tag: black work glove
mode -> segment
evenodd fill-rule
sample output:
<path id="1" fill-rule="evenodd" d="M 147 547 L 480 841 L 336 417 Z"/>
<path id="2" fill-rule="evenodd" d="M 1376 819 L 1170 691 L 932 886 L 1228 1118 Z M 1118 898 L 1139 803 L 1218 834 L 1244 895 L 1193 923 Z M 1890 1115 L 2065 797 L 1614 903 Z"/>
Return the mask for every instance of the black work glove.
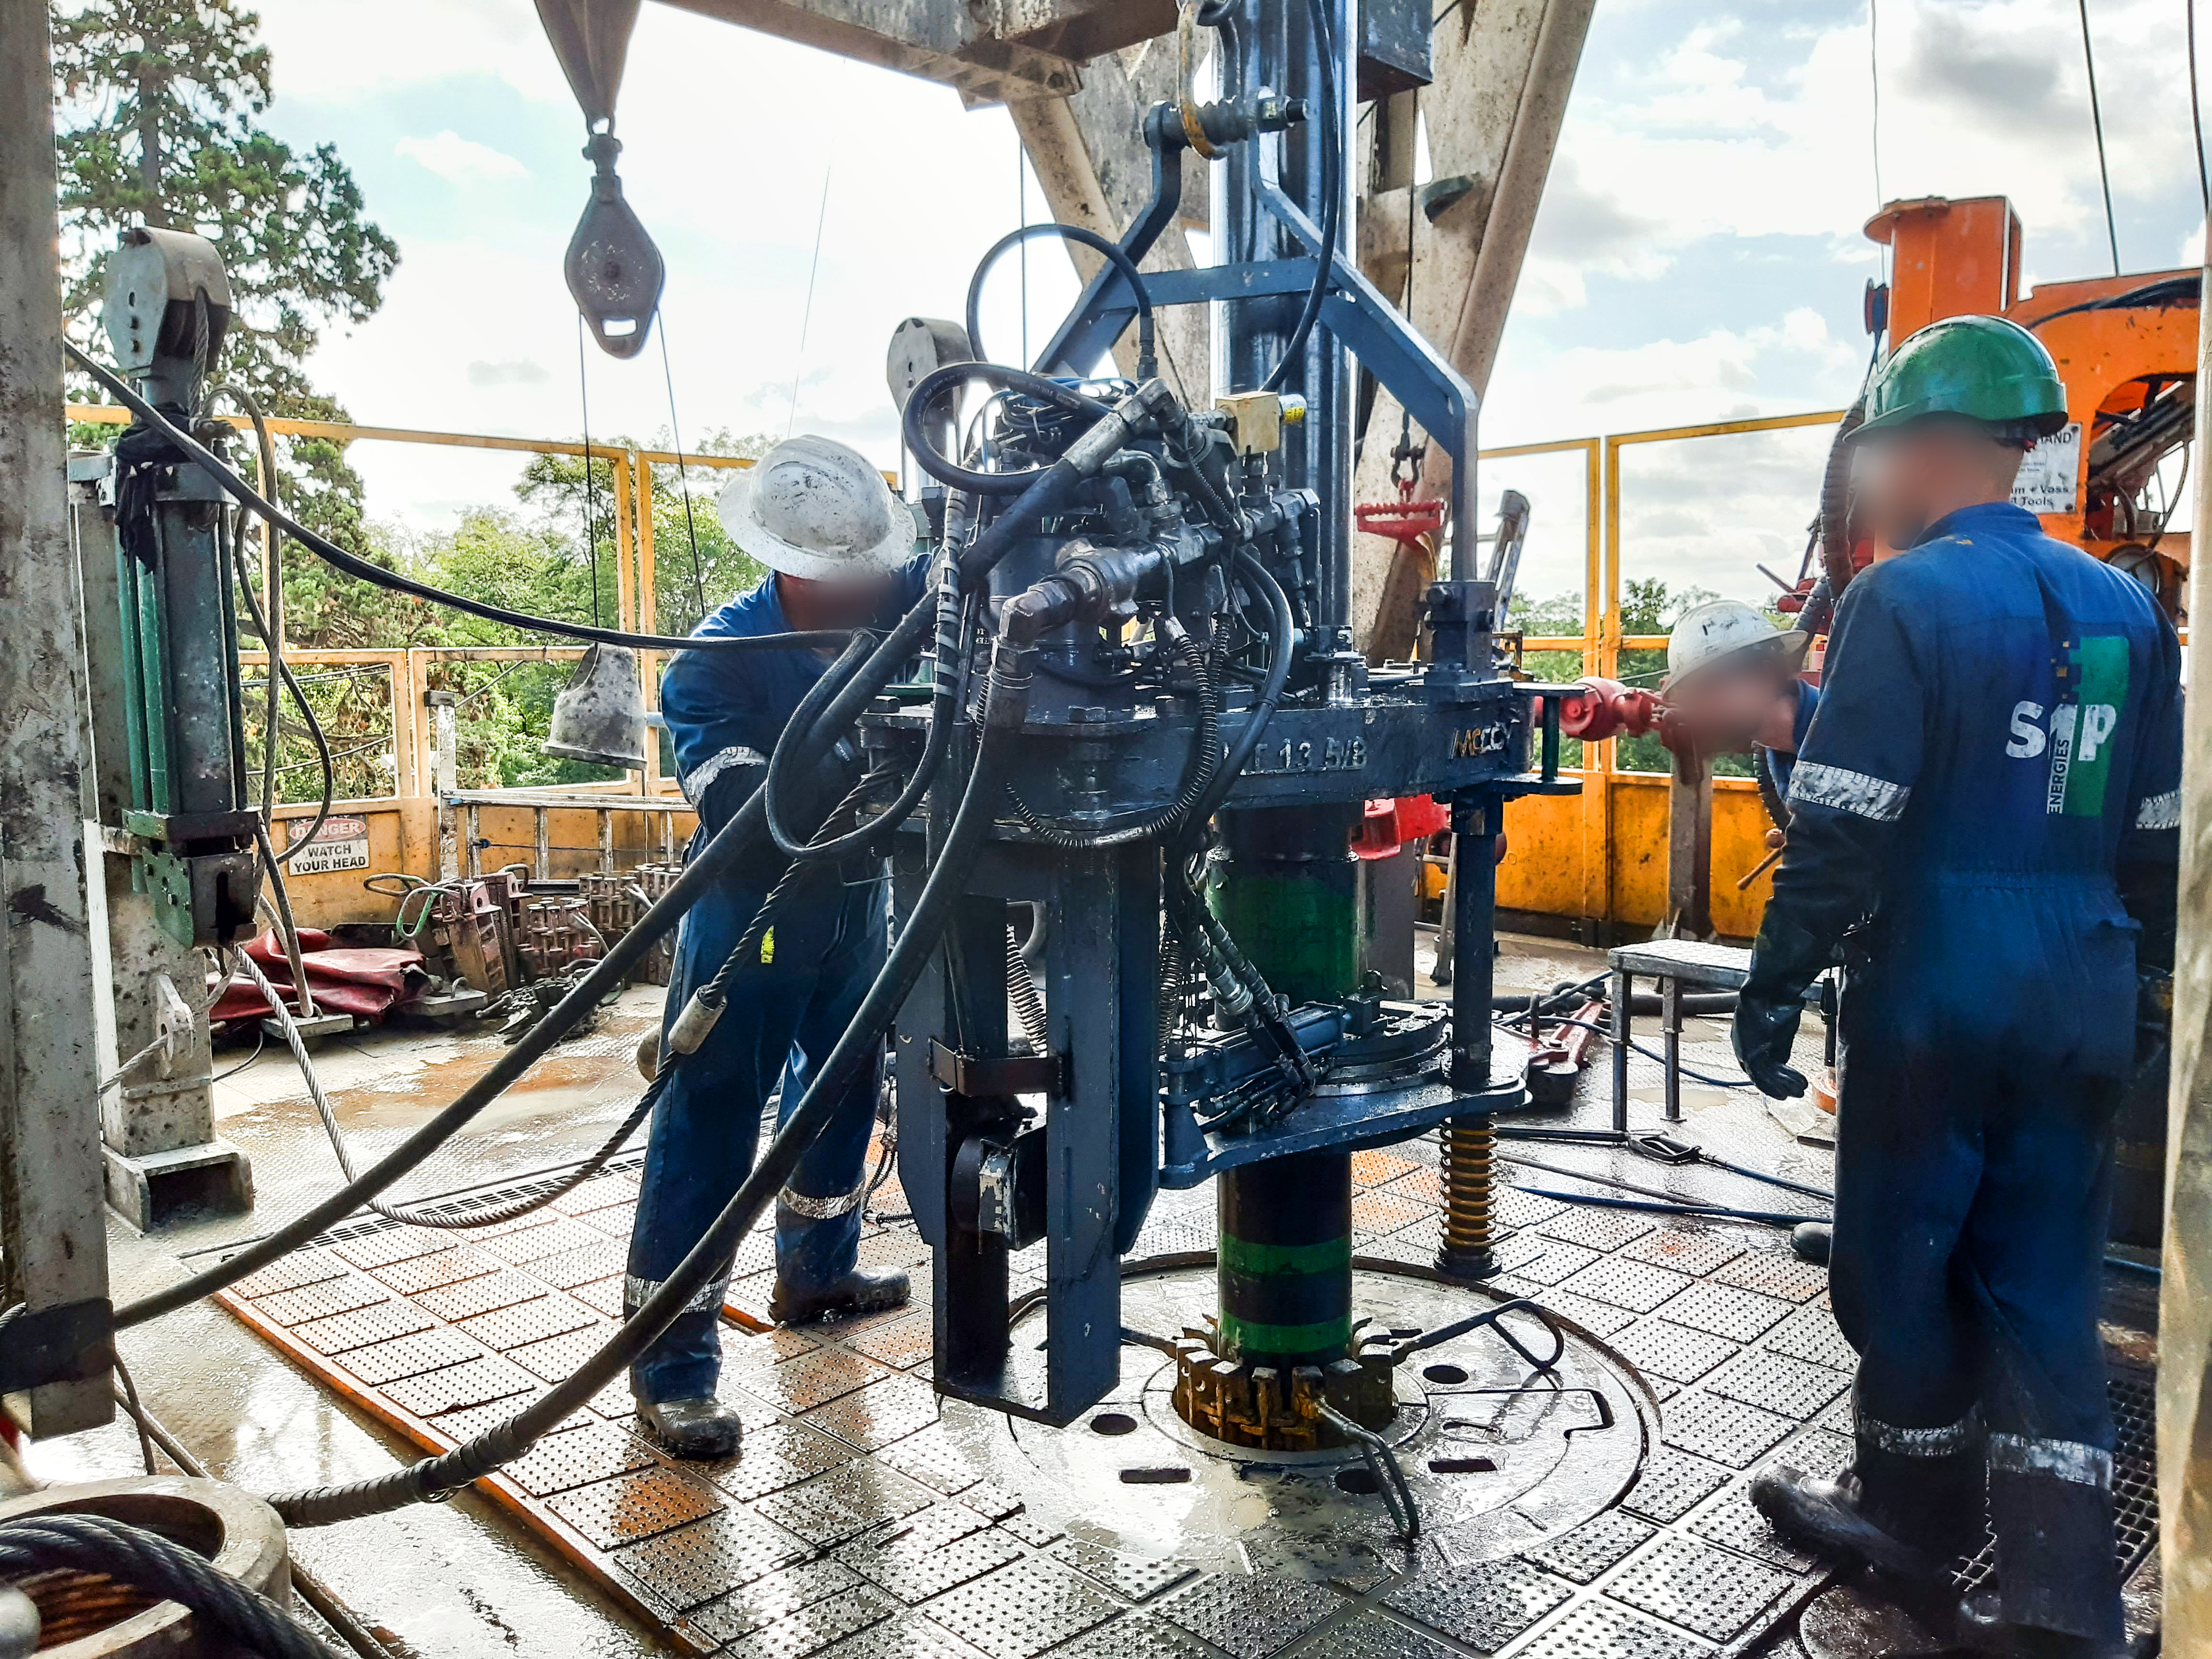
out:
<path id="1" fill-rule="evenodd" d="M 1732 1044 L 1738 1061 L 1762 1093 L 1772 1098 L 1793 1098 L 1807 1093 L 1808 1079 L 1789 1063 L 1802 1016 L 1803 992 L 1833 960 L 1834 946 L 1816 932 L 1796 924 L 1781 904 L 1770 903 L 1754 947 L 1749 975 L 1740 994 L 1732 1030 Z"/>
<path id="2" fill-rule="evenodd" d="M 1732 1044 L 1739 1064 L 1762 1093 L 1773 1098 L 1790 1098 L 1805 1095 L 1808 1084 L 1804 1075 L 1789 1064 L 1802 1011 L 1802 994 L 1771 994 L 1756 992 L 1748 982 L 1740 994 L 1732 1029 Z"/>

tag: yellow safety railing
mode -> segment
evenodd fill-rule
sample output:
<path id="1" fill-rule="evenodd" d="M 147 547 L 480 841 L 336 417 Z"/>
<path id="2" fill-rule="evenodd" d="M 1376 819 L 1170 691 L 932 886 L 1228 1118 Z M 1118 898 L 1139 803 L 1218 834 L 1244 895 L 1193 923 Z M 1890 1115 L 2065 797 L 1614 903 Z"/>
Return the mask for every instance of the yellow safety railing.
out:
<path id="1" fill-rule="evenodd" d="M 337 803 L 333 812 L 368 822 L 373 866 L 433 879 L 471 867 L 474 854 L 519 848 L 534 852 L 557 875 L 662 856 L 689 831 L 689 811 L 660 768 L 659 743 L 648 744 L 647 772 L 630 780 L 543 791 L 465 791 L 465 808 L 441 811 L 426 693 L 430 666 L 453 660 L 575 660 L 578 647 L 285 650 L 293 664 L 385 664 L 392 677 L 394 795 Z M 1666 776 L 1617 770 L 1611 742 L 1584 744 L 1580 798 L 1531 798 L 1508 807 L 1505 827 L 1514 850 L 1498 875 L 1501 905 L 1577 922 L 1592 939 L 1660 919 L 1665 890 Z M 1631 447 L 1833 424 L 1840 410 L 1674 427 L 1484 449 L 1485 461 L 1570 453 L 1583 456 L 1585 532 L 1583 634 L 1527 638 L 1524 649 L 1575 651 L 1589 674 L 1615 676 L 1622 650 L 1664 649 L 1666 639 L 1622 632 L 1621 453 Z M 612 472 L 618 628 L 657 633 L 653 466 L 749 467 L 750 459 L 619 445 L 272 418 L 273 434 L 352 442 L 392 442 L 605 459 Z M 1734 878 L 1764 856 L 1765 814 L 1750 779 L 1719 779 L 1715 797 L 1713 915 L 1723 933 L 1752 933 L 1768 888 L 1765 877 L 1740 894 Z M 360 890 L 357 874 L 336 872 L 295 878 L 295 902 L 308 923 L 388 920 L 392 903 Z M 129 412 L 113 405 L 70 405 L 71 421 L 124 425 Z M 640 666 L 649 707 L 658 707 L 659 653 L 647 653 Z M 592 803 L 614 795 L 651 804 L 600 811 Z M 280 806 L 279 819 L 312 817 L 313 805 Z M 244 416 L 226 416 L 234 428 L 251 429 Z M 575 807 L 548 805 L 573 795 Z"/>

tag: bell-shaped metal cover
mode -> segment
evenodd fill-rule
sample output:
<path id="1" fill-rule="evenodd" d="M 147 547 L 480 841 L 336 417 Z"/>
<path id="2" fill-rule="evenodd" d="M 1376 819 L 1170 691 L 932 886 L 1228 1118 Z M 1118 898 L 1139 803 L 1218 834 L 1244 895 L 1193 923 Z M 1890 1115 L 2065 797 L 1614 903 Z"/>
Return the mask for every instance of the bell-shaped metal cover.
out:
<path id="1" fill-rule="evenodd" d="M 635 653 L 627 647 L 597 643 L 586 650 L 568 687 L 557 696 L 543 752 L 550 757 L 637 770 L 645 769 L 646 711 Z"/>

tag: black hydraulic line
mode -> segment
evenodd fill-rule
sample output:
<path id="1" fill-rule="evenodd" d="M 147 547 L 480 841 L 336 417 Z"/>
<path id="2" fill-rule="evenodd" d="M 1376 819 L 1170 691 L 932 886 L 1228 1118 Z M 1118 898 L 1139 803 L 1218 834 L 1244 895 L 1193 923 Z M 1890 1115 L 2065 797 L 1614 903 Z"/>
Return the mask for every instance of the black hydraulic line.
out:
<path id="1" fill-rule="evenodd" d="M 1140 821 L 1104 831 L 1043 817 L 1027 804 L 1010 781 L 1006 795 L 1014 815 L 1025 830 L 1056 848 L 1074 852 L 1109 849 L 1170 833 L 1187 820 L 1212 779 L 1218 759 L 1218 692 L 1207 672 L 1203 652 L 1187 633 L 1176 635 L 1177 654 L 1182 656 L 1197 680 L 1200 714 L 1176 794 L 1170 801 Z"/>
<path id="2" fill-rule="evenodd" d="M 1515 1152 L 1503 1155 L 1504 1161 L 1515 1164 L 1668 1202 L 1697 1205 L 1698 1200 L 1683 1194 L 1572 1168 L 1548 1164 Z"/>
<path id="3" fill-rule="evenodd" d="M 1333 280 L 1334 258 L 1340 235 L 1343 188 L 1341 113 L 1337 90 L 1336 45 L 1325 0 L 1307 0 L 1315 36 L 1316 58 L 1321 72 L 1321 104 L 1327 112 L 1327 131 L 1323 142 L 1322 242 L 1316 273 L 1284 354 L 1261 386 L 1261 391 L 1277 390 L 1303 353 Z"/>
<path id="4" fill-rule="evenodd" d="M 922 752 L 913 772 L 897 796 L 883 811 L 850 831 L 805 842 L 787 835 L 776 815 L 777 795 L 787 775 L 772 757 L 767 781 L 767 828 L 779 851 L 795 861 L 836 859 L 863 849 L 902 824 L 916 809 L 947 755 L 958 712 L 953 692 L 957 681 L 952 667 L 966 636 L 972 606 L 957 598 L 949 568 L 935 598 L 937 643 L 929 720 Z M 817 681 L 800 706 L 809 723 L 814 717 L 807 704 L 818 708 L 867 666 L 863 663 L 840 664 Z M 883 668 L 895 672 L 905 653 L 882 659 Z M 896 630 L 902 634 L 914 618 L 911 611 Z M 800 728 L 800 714 L 795 711 L 792 725 Z"/>
<path id="5" fill-rule="evenodd" d="M 2185 276 L 2164 278 L 2122 293 L 2069 306 L 2037 319 L 2027 325 L 2033 331 L 2058 319 L 2087 312 L 2131 308 L 2136 307 L 2178 305 L 2191 300 L 2201 300 L 2202 281 L 2200 273 L 2192 272 Z"/>
<path id="6" fill-rule="evenodd" d="M 1560 1005 L 1553 994 L 1502 993 L 1492 996 L 1490 1006 L 1496 1013 L 1527 1014 L 1532 1004 L 1536 1005 L 1538 1019 L 1547 1018 L 1550 1009 Z M 1684 1014 L 1705 1015 L 1734 1012 L 1739 1000 L 1735 992 L 1685 994 L 1679 1000 Z M 1663 999 L 1653 993 L 1635 993 L 1631 997 L 1631 1012 L 1647 1015 L 1664 1012 Z M 1605 1000 L 1601 994 L 1593 989 L 1583 995 L 1581 1000 Z M 1508 1023 L 1519 1025 L 1518 1019 Z"/>
<path id="7" fill-rule="evenodd" d="M 318 556 L 345 574 L 381 587 L 520 629 L 635 648 L 664 651 L 754 651 L 823 647 L 844 644 L 851 636 L 848 630 L 811 630 L 749 636 L 668 636 L 631 633 L 528 615 L 422 583 L 363 559 L 316 532 L 266 499 L 226 463 L 168 419 L 112 374 L 67 340 L 63 341 L 67 355 L 135 415 L 143 426 L 159 434 L 186 458 L 207 471 L 224 490 Z"/>
<path id="8" fill-rule="evenodd" d="M 1187 820 L 1189 834 L 1200 834 L 1217 811 L 1252 755 L 1280 702 L 1293 659 L 1297 632 L 1287 595 L 1279 583 L 1253 554 L 1239 551 L 1234 562 L 1237 574 L 1253 587 L 1269 609 L 1273 646 L 1262 688 L 1236 739 Z"/>
<path id="9" fill-rule="evenodd" d="M 1046 222 L 1024 225 L 999 240 L 981 258 L 971 278 L 966 299 L 965 322 L 970 346 L 979 358 L 983 356 L 980 328 L 980 305 L 983 283 L 996 262 L 1016 246 L 1039 236 L 1049 234 L 1093 249 L 1114 264 L 1133 291 L 1138 313 L 1139 345 L 1138 380 L 1148 380 L 1157 372 L 1152 297 L 1135 262 L 1120 244 L 1085 228 L 1065 223 Z"/>
<path id="10" fill-rule="evenodd" d="M 18 1577 L 60 1569 L 102 1575 L 161 1600 L 174 1601 L 191 1609 L 196 1621 L 264 1659 L 335 1659 L 334 1651 L 268 1599 L 252 1591 L 204 1558 L 155 1533 L 98 1515 L 46 1513 L 0 1521 L 0 1571 Z"/>
<path id="11" fill-rule="evenodd" d="M 1002 712 L 1001 697 L 1017 705 L 1026 697 L 1027 681 L 994 666 L 986 731 L 961 802 L 916 903 L 870 989 L 799 1102 L 727 1205 L 676 1268 L 582 1367 L 520 1413 L 449 1452 L 385 1475 L 338 1487 L 277 1495 L 269 1500 L 289 1526 L 326 1525 L 438 1498 L 510 1462 L 617 1378 L 665 1331 L 701 1288 L 723 1270 L 738 1245 L 788 1179 L 864 1066 L 876 1062 L 882 1036 L 929 962 L 991 826 L 1006 768 L 1006 737 L 1019 720 L 1018 706 Z"/>
<path id="12" fill-rule="evenodd" d="M 1074 413 L 1102 416 L 1110 412 L 1107 404 L 1048 377 L 1005 365 L 973 362 L 945 365 L 924 378 L 909 395 L 902 419 L 902 434 L 919 466 L 943 483 L 979 495 L 1018 495 L 1050 471 L 1048 466 L 1010 473 L 981 471 L 961 465 L 937 450 L 927 419 L 933 405 L 957 387 L 981 379 L 1006 390 L 1020 391 Z"/>
<path id="13" fill-rule="evenodd" d="M 711 839 L 670 888 L 574 987 L 467 1089 L 369 1168 L 286 1224 L 222 1261 L 116 1310 L 115 1328 L 125 1329 L 176 1310 L 224 1288 L 283 1256 L 353 1212 L 416 1167 L 527 1072 L 566 1032 L 623 982 L 632 968 L 703 894 L 757 850 L 763 815 L 758 793 Z"/>
<path id="14" fill-rule="evenodd" d="M 1747 1220 L 1791 1229 L 1809 1221 L 1829 1224 L 1827 1218 L 1718 1206 L 1601 1197 L 1596 1195 L 1515 1184 L 1514 1190 L 1562 1202 L 1640 1212 L 1669 1214 L 1713 1219 Z"/>
<path id="15" fill-rule="evenodd" d="M 318 751 L 323 775 L 323 792 L 317 812 L 305 832 L 274 855 L 276 865 L 286 864 L 310 842 L 328 817 L 334 798 L 335 775 L 332 753 L 326 736 L 293 670 L 276 648 L 276 636 L 241 567 L 234 557 L 239 585 L 252 622 L 261 631 L 276 671 L 270 677 L 272 700 L 276 681 L 280 678 L 292 696 Z M 264 750 L 269 757 L 274 756 L 277 722 L 271 717 L 264 734 Z"/>

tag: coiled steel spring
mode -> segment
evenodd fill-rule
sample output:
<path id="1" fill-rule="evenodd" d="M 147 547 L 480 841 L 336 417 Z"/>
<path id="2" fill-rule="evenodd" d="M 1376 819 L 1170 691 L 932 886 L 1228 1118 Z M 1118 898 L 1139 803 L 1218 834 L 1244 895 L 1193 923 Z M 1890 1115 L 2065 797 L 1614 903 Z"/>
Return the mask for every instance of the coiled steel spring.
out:
<path id="1" fill-rule="evenodd" d="M 1005 928 L 1007 987 L 1010 999 L 1020 1026 L 1034 1053 L 1040 1054 L 1049 1053 L 1049 1034 L 1045 1006 L 1013 927 Z"/>
<path id="2" fill-rule="evenodd" d="M 1449 1119 L 1440 1128 L 1444 1232 L 1438 1255 L 1438 1269 L 1456 1277 L 1482 1276 L 1492 1271 L 1496 1224 L 1496 1166 L 1497 1140 L 1492 1117 L 1486 1113 Z"/>

